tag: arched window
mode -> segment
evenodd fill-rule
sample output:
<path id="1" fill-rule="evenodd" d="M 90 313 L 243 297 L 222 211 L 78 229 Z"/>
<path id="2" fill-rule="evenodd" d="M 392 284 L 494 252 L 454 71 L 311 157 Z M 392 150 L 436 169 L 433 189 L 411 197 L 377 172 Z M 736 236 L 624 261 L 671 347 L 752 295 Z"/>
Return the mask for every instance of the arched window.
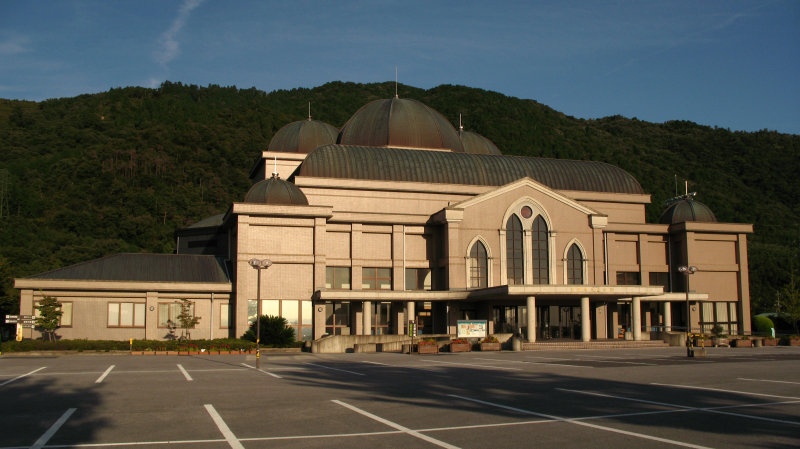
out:
<path id="1" fill-rule="evenodd" d="M 581 251 L 577 244 L 573 244 L 570 248 L 567 255 L 567 284 L 583 284 L 583 256 Z"/>
<path id="2" fill-rule="evenodd" d="M 476 241 L 470 251 L 470 288 L 485 288 L 488 284 L 488 261 L 486 248 L 480 241 Z"/>
<path id="3" fill-rule="evenodd" d="M 539 215 L 533 223 L 532 236 L 533 279 L 533 284 L 549 284 L 549 262 L 548 239 L 548 231 L 546 221 Z"/>
<path id="4" fill-rule="evenodd" d="M 522 224 L 516 215 L 511 215 L 506 225 L 506 243 L 507 265 L 507 281 L 509 285 L 520 284 L 524 284 L 523 275 L 523 237 Z"/>

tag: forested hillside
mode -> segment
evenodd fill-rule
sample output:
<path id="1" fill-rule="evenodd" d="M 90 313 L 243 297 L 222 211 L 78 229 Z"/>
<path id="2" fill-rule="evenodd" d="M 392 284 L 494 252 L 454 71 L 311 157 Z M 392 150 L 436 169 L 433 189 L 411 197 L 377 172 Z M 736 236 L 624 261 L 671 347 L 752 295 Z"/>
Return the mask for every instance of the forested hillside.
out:
<path id="1" fill-rule="evenodd" d="M 12 279 L 123 251 L 173 252 L 174 231 L 210 215 L 224 212 L 232 201 L 240 201 L 249 187 L 247 174 L 260 150 L 266 148 L 273 133 L 288 122 L 305 118 L 310 100 L 313 117 L 339 127 L 360 107 L 370 100 L 394 96 L 395 83 L 361 84 L 334 82 L 315 88 L 273 92 L 217 86 L 199 87 L 166 82 L 157 90 L 137 87 L 114 89 L 104 93 L 36 102 L 0 100 L 0 313 L 16 313 L 18 297 L 12 286 Z M 655 124 L 617 116 L 594 120 L 575 119 L 531 100 L 523 100 L 469 87 L 445 85 L 426 90 L 400 85 L 400 97 L 415 98 L 436 109 L 456 124 L 461 113 L 466 129 L 486 135 L 506 154 L 599 160 L 618 165 L 636 176 L 653 200 L 647 211 L 649 221 L 656 221 L 665 206 L 664 201 L 675 195 L 675 181 L 687 179 L 698 200 L 710 206 L 720 221 L 754 223 L 756 232 L 750 237 L 750 270 L 754 312 L 774 310 L 777 290 L 789 281 L 791 271 L 800 269 L 798 246 L 800 239 L 800 136 L 766 131 L 750 133 L 711 128 L 684 121 Z"/>

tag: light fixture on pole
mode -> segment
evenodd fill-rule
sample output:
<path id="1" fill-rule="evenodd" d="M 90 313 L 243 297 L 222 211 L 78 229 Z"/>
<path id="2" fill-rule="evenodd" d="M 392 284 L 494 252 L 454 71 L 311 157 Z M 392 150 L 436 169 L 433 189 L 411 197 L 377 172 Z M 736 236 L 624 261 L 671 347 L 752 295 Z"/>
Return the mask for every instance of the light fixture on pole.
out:
<path id="1" fill-rule="evenodd" d="M 691 324 L 690 315 L 691 317 L 690 308 L 689 296 L 690 292 L 690 284 L 689 277 L 698 271 L 697 266 L 691 266 L 683 265 L 678 267 L 679 272 L 685 275 L 686 279 L 686 335 L 687 357 L 693 357 L 694 353 L 690 341 L 690 322 Z"/>
<path id="2" fill-rule="evenodd" d="M 252 268 L 256 269 L 258 273 L 257 288 L 257 305 L 256 328 L 256 369 L 260 369 L 260 330 L 261 304 L 261 287 L 260 289 L 261 281 L 261 271 L 270 267 L 272 264 L 271 260 L 267 259 L 254 259 L 249 259 L 249 264 Z"/>

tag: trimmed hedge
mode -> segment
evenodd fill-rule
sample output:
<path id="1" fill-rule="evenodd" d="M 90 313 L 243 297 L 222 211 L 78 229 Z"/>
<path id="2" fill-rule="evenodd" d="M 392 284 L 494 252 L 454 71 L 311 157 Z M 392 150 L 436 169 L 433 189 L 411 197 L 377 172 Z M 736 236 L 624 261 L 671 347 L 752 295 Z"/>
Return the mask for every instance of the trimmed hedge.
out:
<path id="1" fill-rule="evenodd" d="M 2 342 L 2 352 L 53 351 L 73 350 L 78 351 L 126 351 L 131 349 L 130 341 L 100 340 L 83 340 L 85 339 L 48 341 L 26 339 L 20 342 L 14 341 Z M 197 350 L 201 349 L 212 350 L 233 350 L 231 351 L 254 349 L 256 344 L 249 341 L 237 339 L 194 340 L 182 342 L 174 340 L 138 340 L 134 339 L 132 349 L 138 351 L 175 350 Z"/>

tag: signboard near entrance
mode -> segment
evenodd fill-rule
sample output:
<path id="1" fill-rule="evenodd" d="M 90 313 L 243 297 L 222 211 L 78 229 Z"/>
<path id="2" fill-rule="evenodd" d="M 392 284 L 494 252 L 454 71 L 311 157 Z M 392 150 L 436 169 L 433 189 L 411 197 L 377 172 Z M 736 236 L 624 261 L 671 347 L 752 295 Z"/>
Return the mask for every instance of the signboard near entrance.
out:
<path id="1" fill-rule="evenodd" d="M 485 320 L 457 320 L 457 338 L 483 338 L 487 336 L 488 332 L 488 322 Z"/>

